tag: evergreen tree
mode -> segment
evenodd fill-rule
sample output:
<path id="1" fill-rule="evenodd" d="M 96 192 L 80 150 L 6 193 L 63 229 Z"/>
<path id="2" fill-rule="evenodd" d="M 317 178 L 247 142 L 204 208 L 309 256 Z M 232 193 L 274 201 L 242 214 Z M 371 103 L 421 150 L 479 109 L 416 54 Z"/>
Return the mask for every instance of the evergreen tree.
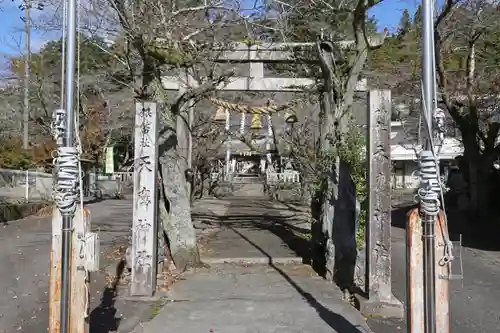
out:
<path id="1" fill-rule="evenodd" d="M 403 12 L 402 17 L 401 17 L 399 26 L 398 35 L 403 36 L 407 34 L 411 29 L 412 28 L 412 24 L 410 15 L 408 9 L 405 9 Z"/>
<path id="2" fill-rule="evenodd" d="M 423 19 L 422 7 L 421 4 L 419 4 L 415 13 L 414 19 L 413 22 L 414 27 L 420 27 L 422 23 Z"/>

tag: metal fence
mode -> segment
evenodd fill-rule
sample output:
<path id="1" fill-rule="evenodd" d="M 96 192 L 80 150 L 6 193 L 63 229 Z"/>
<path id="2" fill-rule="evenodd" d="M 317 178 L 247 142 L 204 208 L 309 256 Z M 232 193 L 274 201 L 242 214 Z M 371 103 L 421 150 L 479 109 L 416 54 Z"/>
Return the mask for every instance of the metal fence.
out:
<path id="1" fill-rule="evenodd" d="M 52 195 L 53 174 L 32 170 L 24 170 L 0 169 L 0 198 L 29 201 L 34 200 L 44 200 L 51 199 Z M 83 192 L 85 197 L 93 196 L 112 195 L 118 193 L 122 193 L 128 189 L 133 187 L 133 172 L 116 172 L 111 174 L 93 173 L 84 173 L 82 176 L 82 184 Z"/>

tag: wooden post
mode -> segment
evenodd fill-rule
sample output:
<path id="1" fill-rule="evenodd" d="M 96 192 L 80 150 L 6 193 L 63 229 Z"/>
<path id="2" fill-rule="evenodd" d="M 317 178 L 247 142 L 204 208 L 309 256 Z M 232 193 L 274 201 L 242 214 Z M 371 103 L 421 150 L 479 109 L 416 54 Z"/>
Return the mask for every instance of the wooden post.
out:
<path id="1" fill-rule="evenodd" d="M 70 316 L 70 329 L 72 333 L 86 333 L 88 325 L 85 320 L 85 313 L 87 313 L 89 304 L 89 285 L 88 273 L 85 268 L 86 262 L 86 258 L 81 256 L 86 251 L 84 242 L 87 232 L 90 232 L 90 213 L 88 209 L 84 208 L 82 213 L 81 205 L 77 205 L 73 222 L 74 227 L 71 254 L 71 293 Z M 52 238 L 51 257 L 50 276 L 49 325 L 49 333 L 58 333 L 60 329 L 60 321 L 61 253 L 61 242 L 62 216 L 58 208 L 54 207 L 52 215 Z"/>
<path id="2" fill-rule="evenodd" d="M 62 217 L 58 208 L 54 206 L 52 214 L 52 238 L 50 264 L 49 307 L 49 333 L 58 333 L 60 326 L 60 302 L 61 292 L 60 288 L 61 274 L 61 248 Z"/>
<path id="3" fill-rule="evenodd" d="M 130 296 L 152 296 L 156 288 L 157 254 L 157 193 L 157 162 L 158 158 L 157 139 L 157 111 L 156 104 L 151 102 L 137 102 L 136 107 L 134 169 L 134 186 L 133 209 L 132 264 L 131 285 Z"/>
<path id="4" fill-rule="evenodd" d="M 78 204 L 73 221 L 74 227 L 72 245 L 71 284 L 70 329 L 72 333 L 84 333 L 88 331 L 86 319 L 84 314 L 88 312 L 89 302 L 89 275 L 86 266 L 86 253 L 87 249 L 85 243 L 87 233 L 90 232 L 90 212 L 88 208 L 85 208 Z"/>
<path id="5" fill-rule="evenodd" d="M 409 212 L 406 231 L 407 247 L 407 310 L 407 319 L 408 333 L 424 333 L 424 316 L 423 283 L 423 253 L 422 230 L 422 223 L 420 217 L 419 210 L 416 208 Z M 444 250 L 443 236 L 447 236 L 448 232 L 443 213 L 441 211 L 437 219 L 436 234 L 436 322 L 436 331 L 440 333 L 450 333 L 449 302 L 449 278 L 451 271 L 450 264 L 444 264 L 440 263 Z"/>
<path id="6" fill-rule="evenodd" d="M 387 90 L 370 90 L 368 96 L 369 101 L 368 116 L 368 135 L 367 160 L 369 164 L 368 176 L 369 196 L 369 210 L 367 216 L 366 241 L 366 289 L 369 299 L 364 305 L 363 311 L 365 314 L 386 317 L 402 318 L 404 314 L 402 303 L 396 299 L 392 292 L 391 273 L 391 183 L 390 134 L 391 108 L 391 92 Z"/>
<path id="7" fill-rule="evenodd" d="M 243 112 L 241 113 L 240 128 L 240 134 L 242 137 L 245 133 L 246 119 L 247 114 Z"/>

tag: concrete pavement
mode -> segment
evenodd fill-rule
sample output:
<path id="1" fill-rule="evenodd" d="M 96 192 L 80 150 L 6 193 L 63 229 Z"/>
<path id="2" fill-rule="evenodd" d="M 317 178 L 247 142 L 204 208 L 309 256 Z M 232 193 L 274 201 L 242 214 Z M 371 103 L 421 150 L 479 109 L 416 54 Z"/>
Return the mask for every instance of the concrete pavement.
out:
<path id="1" fill-rule="evenodd" d="M 217 224 L 219 231 L 202 242 L 202 257 L 205 262 L 213 263 L 208 267 L 191 271 L 167 293 L 163 309 L 149 322 L 137 327 L 134 333 L 178 332 L 189 333 L 256 333 L 260 332 L 271 333 L 314 333 L 367 333 L 371 332 L 361 314 L 343 299 L 339 288 L 321 278 L 307 265 L 301 263 L 303 254 L 308 252 L 307 229 L 307 214 L 290 207 L 258 197 L 232 197 L 220 202 L 221 208 L 212 214 L 194 214 L 198 224 Z M 289 264 L 277 264 L 285 261 Z"/>
<path id="2" fill-rule="evenodd" d="M 207 229 L 207 225 L 216 224 L 219 232 L 212 237 L 208 236 L 202 241 L 204 258 L 213 263 L 209 267 L 188 272 L 161 301 L 167 304 L 160 310 L 159 303 L 136 302 L 130 299 L 110 297 L 106 284 L 105 272 L 93 274 L 91 289 L 91 333 L 124 332 L 144 333 L 169 332 L 197 333 L 276 332 L 336 332 L 349 333 L 368 332 L 383 333 L 406 332 L 405 321 L 385 321 L 369 319 L 367 324 L 357 311 L 344 301 L 338 289 L 320 278 L 308 266 L 289 259 L 292 264 L 282 265 L 278 259 L 302 258 L 307 240 L 307 222 L 304 213 L 261 198 L 232 198 L 227 200 L 208 200 L 198 204 L 194 209 L 197 229 L 201 232 Z M 37 333 L 44 330 L 48 322 L 48 272 L 50 237 L 50 219 L 33 217 L 0 226 L 0 263 L 2 271 L 0 275 L 0 332 L 18 332 Z M 451 313 L 453 333 L 483 333 L 500 332 L 500 289 L 497 284 L 500 273 L 500 245 L 481 242 L 467 242 L 468 247 L 463 249 L 464 280 L 451 282 Z M 102 250 L 111 249 L 128 241 L 132 206 L 130 200 L 107 200 L 90 205 L 93 227 L 100 230 Z M 405 249 L 404 229 L 394 226 L 393 231 L 393 287 L 395 295 L 402 301 L 406 300 Z M 214 264 L 224 258 L 241 258 L 249 262 L 259 257 L 270 265 Z M 113 269 L 119 259 L 102 256 L 103 268 Z M 401 225 L 402 221 L 393 218 L 394 225 Z M 154 316 L 151 321 L 139 326 L 138 322 L 147 321 Z"/>
<path id="3" fill-rule="evenodd" d="M 241 262 L 250 263 L 267 263 L 271 261 L 283 263 L 302 263 L 304 259 L 308 260 L 309 252 L 309 244 L 308 237 L 310 230 L 310 225 L 307 212 L 288 207 L 283 204 L 257 197 L 232 197 L 220 202 L 223 207 L 217 214 L 209 216 L 195 212 L 192 216 L 200 223 L 204 222 L 219 226 L 219 231 L 206 239 L 202 244 L 202 260 L 207 263 Z"/>
<path id="4" fill-rule="evenodd" d="M 8 223 L 0 226 L 0 332 L 5 333 L 15 332 L 36 333 L 45 332 L 48 326 L 49 272 L 51 229 L 51 218 L 30 217 L 25 219 Z M 101 257 L 102 272 L 91 274 L 91 298 L 90 333 L 105 333 L 113 331 L 118 327 L 124 332 L 130 332 L 137 322 L 146 319 L 151 313 L 149 304 L 130 302 L 110 297 L 110 293 L 106 286 L 106 269 L 113 269 L 121 258 L 108 256 L 103 253 Z M 105 252 L 121 244 L 125 244 L 129 235 L 132 210 L 132 203 L 128 200 L 107 200 L 88 205 L 91 211 L 93 229 L 100 230 L 101 250 Z"/>
<path id="5" fill-rule="evenodd" d="M 224 264 L 190 272 L 183 280 L 176 283 L 172 291 L 168 294 L 166 304 L 160 312 L 148 323 L 136 329 L 134 333 L 180 332 L 187 333 L 332 333 L 367 333 L 371 332 L 362 316 L 346 302 L 342 301 L 342 295 L 336 287 L 320 278 L 307 265 L 246 265 Z"/>

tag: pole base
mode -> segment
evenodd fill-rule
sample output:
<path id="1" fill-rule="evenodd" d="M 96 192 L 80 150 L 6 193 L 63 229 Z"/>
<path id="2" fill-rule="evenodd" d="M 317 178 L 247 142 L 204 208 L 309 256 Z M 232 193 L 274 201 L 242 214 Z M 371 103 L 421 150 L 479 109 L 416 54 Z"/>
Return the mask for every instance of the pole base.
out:
<path id="1" fill-rule="evenodd" d="M 379 298 L 373 298 L 368 300 L 359 296 L 357 297 L 360 305 L 360 312 L 366 317 L 387 318 L 400 319 L 404 319 L 404 307 L 401 301 L 399 301 L 392 293 L 389 298 L 384 298 L 383 300 Z"/>

